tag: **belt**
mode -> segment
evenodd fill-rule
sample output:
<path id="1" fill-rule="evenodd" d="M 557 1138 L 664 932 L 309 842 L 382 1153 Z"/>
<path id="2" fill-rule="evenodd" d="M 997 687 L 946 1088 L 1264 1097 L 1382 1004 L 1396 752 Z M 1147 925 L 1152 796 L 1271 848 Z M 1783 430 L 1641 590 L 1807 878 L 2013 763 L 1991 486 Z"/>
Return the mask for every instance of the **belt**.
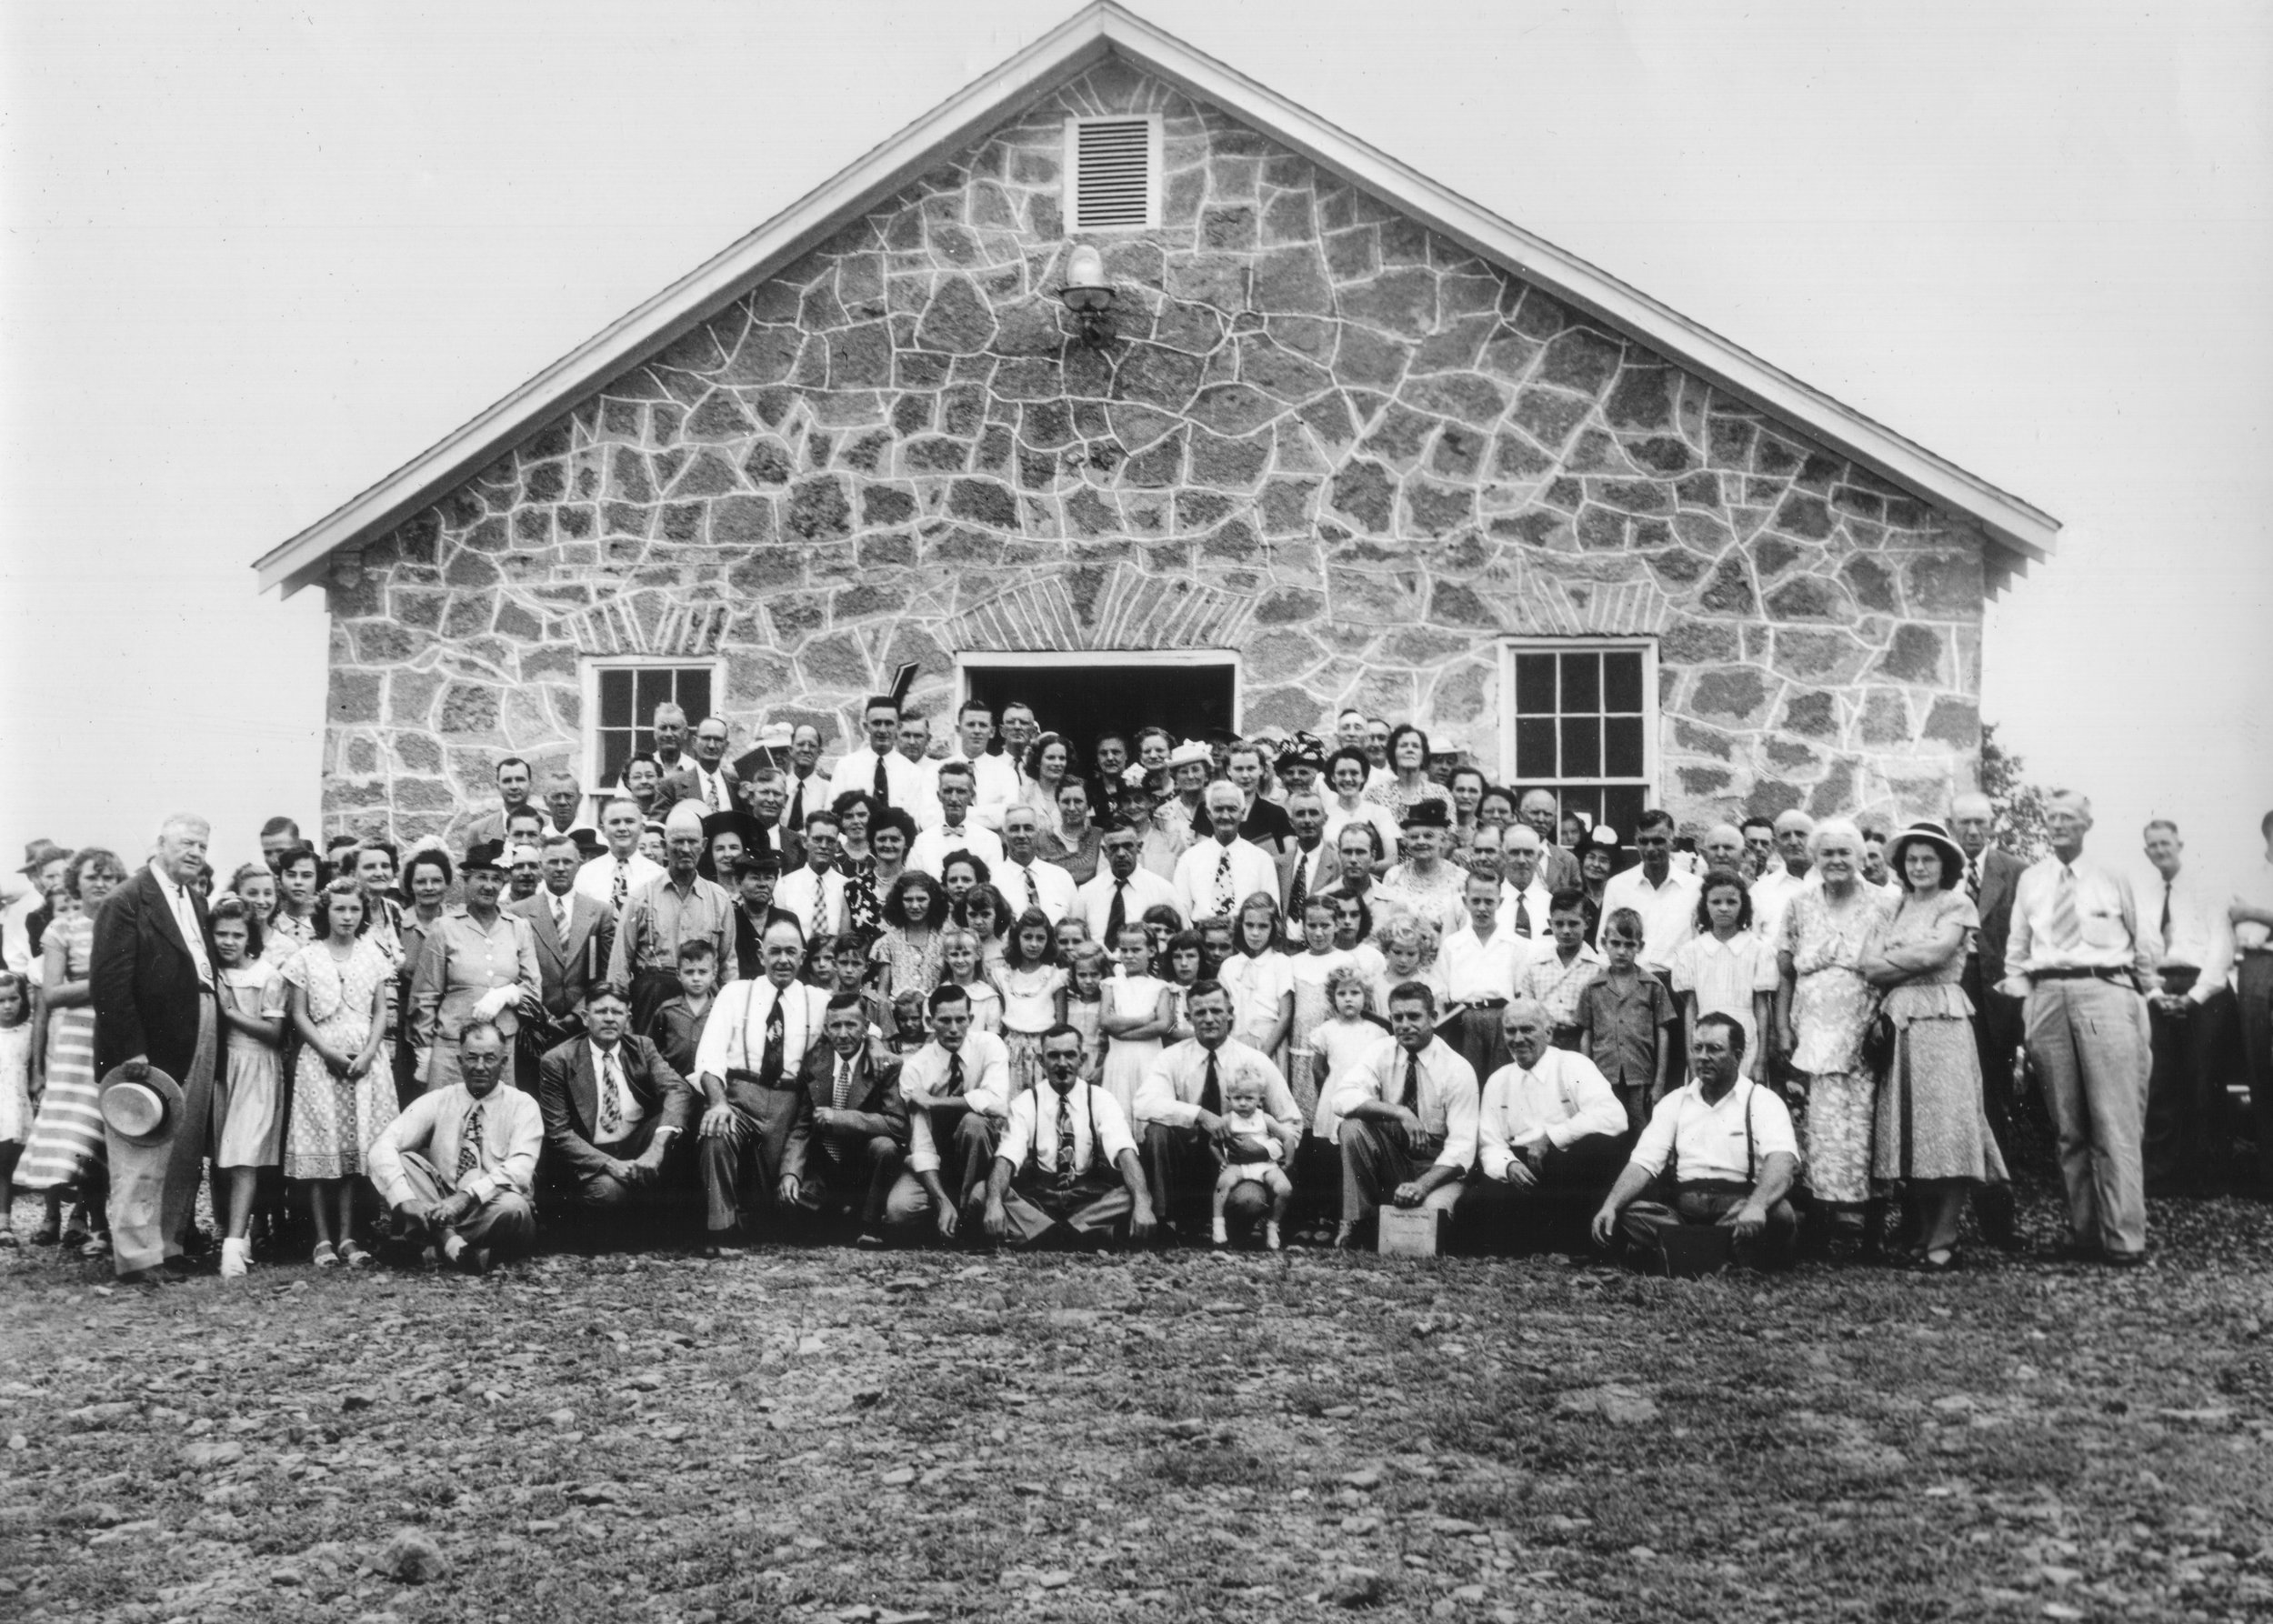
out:
<path id="1" fill-rule="evenodd" d="M 762 1073 L 740 1068 L 729 1068 L 725 1075 L 728 1082 L 743 1082 L 756 1088 L 781 1090 L 795 1090 L 799 1087 L 798 1079 L 785 1068 L 774 1081 L 768 1082 Z"/>
<path id="2" fill-rule="evenodd" d="M 2104 967 L 2068 967 L 2028 972 L 2032 981 L 2094 978 L 2110 982 L 2128 981 L 2129 972 Z"/>

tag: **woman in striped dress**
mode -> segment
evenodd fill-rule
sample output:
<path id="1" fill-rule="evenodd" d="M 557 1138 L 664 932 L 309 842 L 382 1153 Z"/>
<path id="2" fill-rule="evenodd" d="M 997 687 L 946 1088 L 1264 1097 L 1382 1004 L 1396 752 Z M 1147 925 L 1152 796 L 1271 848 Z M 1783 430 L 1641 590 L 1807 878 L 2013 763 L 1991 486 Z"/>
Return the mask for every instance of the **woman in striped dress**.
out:
<path id="1" fill-rule="evenodd" d="M 95 1019 L 89 987 L 95 914 L 126 876 L 123 862 L 109 850 L 90 847 L 75 854 L 65 869 L 65 894 L 77 904 L 75 911 L 53 922 L 44 938 L 43 1004 L 46 1012 L 45 1087 L 16 1179 L 21 1188 L 46 1192 L 48 1217 L 34 1240 L 45 1245 L 58 1239 L 63 1193 L 75 1190 L 78 1200 L 65 1242 L 83 1241 L 83 1256 L 105 1258 L 111 1249 L 106 1212 L 107 1168 L 95 1065 Z"/>

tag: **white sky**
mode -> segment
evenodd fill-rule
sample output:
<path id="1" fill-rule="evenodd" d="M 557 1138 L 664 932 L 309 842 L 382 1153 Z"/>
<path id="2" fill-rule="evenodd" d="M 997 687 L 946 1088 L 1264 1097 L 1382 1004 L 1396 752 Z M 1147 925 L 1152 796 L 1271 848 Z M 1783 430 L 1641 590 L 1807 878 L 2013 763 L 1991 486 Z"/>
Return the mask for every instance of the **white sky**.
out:
<path id="1" fill-rule="evenodd" d="M 325 634 L 320 592 L 257 598 L 250 563 L 1066 15 L 1066 0 L 870 4 L 34 5 L 1 9 L 0 390 L 6 496 L 0 500 L 0 847 L 41 835 L 140 851 L 163 811 L 189 806 L 215 819 L 217 860 L 249 855 L 259 819 L 282 810 L 315 826 Z M 2273 368 L 2273 6 L 1659 0 L 1634 4 L 1145 0 L 1144 15 L 1370 142 L 2064 520 L 2061 551 L 1992 607 L 1984 709 L 2038 781 L 2074 783 L 2098 800 L 2101 849 L 2128 853 L 2148 812 L 2174 814 L 2214 869 L 2248 861 L 2273 791 L 2269 379 Z"/>

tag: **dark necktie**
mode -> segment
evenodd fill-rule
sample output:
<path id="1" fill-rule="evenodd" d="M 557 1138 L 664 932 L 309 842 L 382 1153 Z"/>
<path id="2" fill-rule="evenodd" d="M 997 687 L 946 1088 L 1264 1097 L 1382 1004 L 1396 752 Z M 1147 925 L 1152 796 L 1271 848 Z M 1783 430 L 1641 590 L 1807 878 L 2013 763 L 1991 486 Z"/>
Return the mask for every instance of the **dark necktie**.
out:
<path id="1" fill-rule="evenodd" d="M 1517 893 L 1517 907 L 1514 917 L 1513 928 L 1516 935 L 1527 938 L 1533 935 L 1533 927 L 1522 891 Z"/>
<path id="2" fill-rule="evenodd" d="M 1103 942 L 1109 952 L 1117 944 L 1122 928 L 1126 922 L 1126 881 L 1116 878 L 1114 883 L 1114 892 L 1108 913 Z"/>
<path id="3" fill-rule="evenodd" d="M 1400 1098 L 1400 1105 L 1406 1109 L 1417 1115 L 1420 1086 L 1417 1054 L 1408 1049 L 1407 1068 Z"/>
<path id="4" fill-rule="evenodd" d="M 888 806 L 890 802 L 886 758 L 884 755 L 879 754 L 876 758 L 874 780 L 874 796 L 879 806 Z"/>
<path id="5" fill-rule="evenodd" d="M 2168 947 L 2171 929 L 2172 913 L 2172 894 L 2176 881 L 2166 880 L 2159 926 L 2159 936 L 2165 948 Z"/>
<path id="6" fill-rule="evenodd" d="M 1222 847 L 1215 883 L 1212 917 L 1229 917 L 1234 906 L 1231 849 L 1227 845 Z"/>
<path id="7" fill-rule="evenodd" d="M 965 1078 L 963 1058 L 959 1050 L 951 1054 L 946 1088 L 948 1095 L 957 1097 L 964 1093 Z"/>
<path id="8" fill-rule="evenodd" d="M 794 792 L 785 815 L 784 828 L 794 834 L 801 833 L 804 820 L 804 803 L 806 782 L 804 778 L 794 778 Z"/>
<path id="9" fill-rule="evenodd" d="M 1307 894 L 1307 871 L 1312 859 L 1310 854 L 1298 851 L 1287 898 L 1287 914 L 1291 920 L 1300 921 Z"/>
<path id="10" fill-rule="evenodd" d="M 1969 899 L 1978 906 L 1981 886 L 1981 866 L 1979 857 L 1968 859 L 1966 885 Z"/>
<path id="11" fill-rule="evenodd" d="M 480 1143 L 484 1123 L 484 1103 L 476 1099 L 461 1124 L 461 1143 L 456 1167 L 456 1178 L 460 1180 L 477 1170 L 480 1165 Z"/>
<path id="12" fill-rule="evenodd" d="M 784 1068 L 786 1055 L 786 1018 L 783 1003 L 786 993 L 778 987 L 765 1024 L 764 1048 L 759 1070 L 761 1085 L 770 1087 L 777 1082 Z"/>
<path id="13" fill-rule="evenodd" d="M 628 857 L 618 857 L 612 887 L 612 908 L 620 917 L 626 904 L 627 890 Z"/>
<path id="14" fill-rule="evenodd" d="M 1220 1114 L 1222 1110 L 1222 1098 L 1219 1080 L 1217 1051 L 1210 1048 L 1207 1051 L 1207 1060 L 1202 1091 L 1199 1102 L 1200 1108 L 1212 1114 Z"/>
<path id="15" fill-rule="evenodd" d="M 1072 1188 L 1076 1177 L 1076 1143 L 1071 1117 L 1069 1094 L 1059 1094 L 1058 1098 L 1056 1167 L 1056 1183 L 1061 1190 Z"/>

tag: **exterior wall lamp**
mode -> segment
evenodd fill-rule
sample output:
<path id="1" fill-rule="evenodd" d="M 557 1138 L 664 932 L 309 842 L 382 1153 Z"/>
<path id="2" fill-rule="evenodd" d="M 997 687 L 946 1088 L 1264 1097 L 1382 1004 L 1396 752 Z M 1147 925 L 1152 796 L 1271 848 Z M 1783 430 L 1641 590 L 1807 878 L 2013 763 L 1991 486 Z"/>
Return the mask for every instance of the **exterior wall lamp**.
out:
<path id="1" fill-rule="evenodd" d="M 1081 244 L 1072 248 L 1066 266 L 1066 280 L 1059 296 L 1076 319 L 1083 342 L 1092 347 L 1104 347 L 1115 337 L 1111 315 L 1116 296 L 1106 279 L 1097 248 Z"/>

